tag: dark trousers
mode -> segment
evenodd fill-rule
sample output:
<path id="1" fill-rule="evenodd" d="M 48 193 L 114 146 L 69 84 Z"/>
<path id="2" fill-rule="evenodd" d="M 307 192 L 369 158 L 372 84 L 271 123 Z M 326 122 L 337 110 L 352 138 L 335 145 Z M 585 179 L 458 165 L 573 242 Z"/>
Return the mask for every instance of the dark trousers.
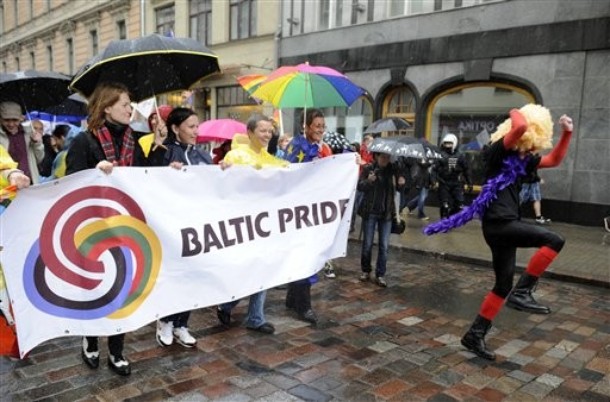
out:
<path id="1" fill-rule="evenodd" d="M 448 208 L 447 212 L 451 215 L 459 211 L 464 203 L 464 194 L 463 185 L 460 181 L 460 183 L 439 183 L 438 193 L 439 201 L 441 209 L 441 215 L 443 215 L 443 208 Z"/>
<path id="2" fill-rule="evenodd" d="M 310 294 L 311 285 L 306 278 L 305 280 L 289 283 L 286 298 L 286 306 L 290 308 L 294 308 L 298 314 L 302 314 L 306 312 L 311 309 L 311 292 Z"/>
<path id="3" fill-rule="evenodd" d="M 124 340 L 125 334 L 117 334 L 119 335 L 108 336 L 108 346 L 110 354 L 114 356 L 121 356 L 123 351 L 124 345 Z M 88 350 L 99 350 L 99 346 L 98 343 L 99 337 L 87 337 Z"/>
<path id="4" fill-rule="evenodd" d="M 166 323 L 171 322 L 172 322 L 174 328 L 188 327 L 188 320 L 190 316 L 190 311 L 184 311 L 186 312 L 182 312 L 165 317 L 164 317 L 159 320 Z"/>
<path id="5" fill-rule="evenodd" d="M 492 263 L 495 275 L 495 284 L 492 290 L 495 294 L 506 299 L 512 288 L 515 269 L 516 255 L 517 248 L 548 247 L 557 252 L 561 250 L 566 241 L 559 235 L 542 226 L 526 223 L 519 220 L 512 220 L 510 221 L 483 221 L 482 229 L 485 240 L 492 252 Z"/>

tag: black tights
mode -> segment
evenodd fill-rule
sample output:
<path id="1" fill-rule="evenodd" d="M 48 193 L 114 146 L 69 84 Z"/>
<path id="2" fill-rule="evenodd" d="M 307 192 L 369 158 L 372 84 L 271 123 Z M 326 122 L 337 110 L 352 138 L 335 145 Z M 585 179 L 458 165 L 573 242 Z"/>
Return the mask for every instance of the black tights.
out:
<path id="1" fill-rule="evenodd" d="M 515 269 L 516 255 L 517 248 L 530 248 L 534 247 L 539 248 L 545 246 L 557 252 L 561 250 L 565 242 L 561 236 L 551 231 L 544 227 L 522 222 L 518 220 L 510 221 L 484 221 L 482 227 L 485 240 L 492 252 L 493 267 L 495 274 L 495 284 L 492 290 L 495 294 L 503 298 L 507 297 L 512 288 Z"/>

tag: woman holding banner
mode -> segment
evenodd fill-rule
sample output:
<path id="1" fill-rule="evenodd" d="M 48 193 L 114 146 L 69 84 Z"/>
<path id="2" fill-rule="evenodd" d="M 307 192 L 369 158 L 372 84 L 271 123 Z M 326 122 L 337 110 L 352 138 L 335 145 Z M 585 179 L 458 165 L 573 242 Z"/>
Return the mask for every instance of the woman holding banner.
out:
<path id="1" fill-rule="evenodd" d="M 231 149 L 225 156 L 223 160 L 225 165 L 249 165 L 259 169 L 265 167 L 281 167 L 289 164 L 267 152 L 267 146 L 273 135 L 274 129 L 272 119 L 260 114 L 252 114 L 247 123 L 247 137 L 239 134 L 233 138 Z M 250 295 L 248 311 L 245 323 L 247 329 L 271 335 L 275 332 L 275 327 L 264 318 L 264 306 L 266 294 L 266 290 Z M 231 311 L 240 301 L 236 300 L 220 305 L 217 310 L 217 317 L 223 325 L 230 325 Z"/>
<path id="2" fill-rule="evenodd" d="M 165 143 L 167 148 L 162 165 L 180 169 L 185 165 L 207 165 L 212 163 L 211 157 L 195 147 L 199 120 L 196 113 L 192 109 L 179 107 L 172 110 L 167 119 L 168 139 Z M 188 321 L 191 311 L 184 311 L 160 319 L 157 323 L 156 339 L 159 344 L 164 347 L 172 344 L 174 339 L 183 346 L 189 348 L 196 345 L 196 339 L 188 332 Z"/>
<path id="3" fill-rule="evenodd" d="M 124 85 L 116 83 L 102 83 L 96 87 L 89 99 L 88 108 L 89 113 L 88 124 L 88 130 L 77 135 L 74 139 L 66 157 L 66 176 L 79 171 L 95 168 L 101 170 L 107 174 L 111 174 L 114 166 L 132 166 L 133 161 L 134 139 L 129 125 L 132 109 L 128 90 Z M 126 376 L 131 373 L 130 362 L 123 356 L 124 334 L 109 336 L 108 341 L 109 352 L 108 365 L 118 375 Z M 81 355 L 84 361 L 89 367 L 94 369 L 99 366 L 99 354 L 98 337 L 83 337 L 82 351 Z"/>

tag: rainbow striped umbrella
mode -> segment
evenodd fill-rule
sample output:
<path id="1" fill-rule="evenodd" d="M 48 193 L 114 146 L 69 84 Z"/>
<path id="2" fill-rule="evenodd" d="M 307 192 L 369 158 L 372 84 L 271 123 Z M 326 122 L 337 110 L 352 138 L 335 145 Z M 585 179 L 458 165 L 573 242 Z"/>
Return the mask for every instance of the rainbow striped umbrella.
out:
<path id="1" fill-rule="evenodd" d="M 251 75 L 246 75 L 238 77 L 237 78 L 238 83 L 242 86 L 246 92 L 251 95 L 257 90 L 262 82 L 266 80 L 267 76 L 259 74 L 249 74 Z"/>
<path id="2" fill-rule="evenodd" d="M 365 93 L 364 89 L 351 82 L 347 77 L 333 69 L 321 66 L 315 66 L 304 63 L 294 66 L 283 66 L 271 73 L 266 80 L 262 81 L 256 90 L 251 93 L 252 97 L 272 103 L 277 108 L 302 108 L 344 106 L 350 106 L 354 101 Z"/>

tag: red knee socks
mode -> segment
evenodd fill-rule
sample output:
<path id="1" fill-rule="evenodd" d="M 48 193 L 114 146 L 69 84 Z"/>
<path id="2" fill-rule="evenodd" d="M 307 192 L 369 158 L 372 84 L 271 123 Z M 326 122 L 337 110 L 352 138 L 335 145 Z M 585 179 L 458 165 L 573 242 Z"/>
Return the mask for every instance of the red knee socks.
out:
<path id="1" fill-rule="evenodd" d="M 491 321 L 493 320 L 500 310 L 504 302 L 504 299 L 492 292 L 489 292 L 485 297 L 481 306 L 480 310 L 479 315 Z"/>
<path id="2" fill-rule="evenodd" d="M 545 246 L 543 246 L 532 256 L 530 260 L 526 269 L 526 273 L 539 278 L 542 274 L 551 263 L 558 254 L 555 250 Z"/>

